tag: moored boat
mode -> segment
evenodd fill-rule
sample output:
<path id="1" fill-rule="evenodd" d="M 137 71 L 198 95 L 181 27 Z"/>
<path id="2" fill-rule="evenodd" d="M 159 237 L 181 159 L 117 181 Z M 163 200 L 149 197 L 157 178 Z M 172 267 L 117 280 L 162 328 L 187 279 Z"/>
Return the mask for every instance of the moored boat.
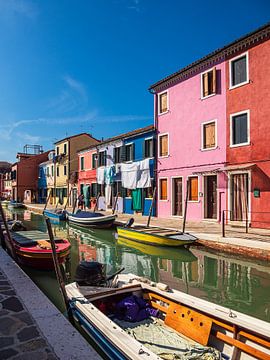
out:
<path id="1" fill-rule="evenodd" d="M 53 260 L 52 255 L 52 251 L 50 241 L 48 234 L 35 230 L 30 231 L 26 231 L 10 232 L 11 242 L 6 232 L 4 235 L 5 243 L 6 247 L 14 258 L 19 264 L 28 266 L 33 267 L 39 269 L 46 269 L 50 270 L 54 268 Z M 55 238 L 57 256 L 60 264 L 64 262 L 70 252 L 70 245 L 69 241 L 65 239 Z"/>
<path id="2" fill-rule="evenodd" d="M 43 215 L 46 216 L 51 219 L 55 221 L 65 221 L 66 219 L 66 211 L 61 209 L 56 209 L 51 210 L 47 209 L 43 211 Z"/>
<path id="3" fill-rule="evenodd" d="M 108 228 L 112 226 L 117 216 L 117 215 L 113 214 L 109 215 L 105 215 L 101 213 L 97 212 L 83 211 L 81 211 L 80 210 L 75 213 L 67 213 L 67 218 L 69 222 L 77 225 L 85 227 L 104 228 Z"/>
<path id="4" fill-rule="evenodd" d="M 253 359 L 270 360 L 270 324 L 266 322 L 181 292 L 176 290 L 170 289 L 164 284 L 154 283 L 133 274 L 119 274 L 110 282 L 102 281 L 102 274 L 95 269 L 89 276 L 88 287 L 74 283 L 67 285 L 66 289 L 72 311 L 75 319 L 110 359 L 207 359 L 212 360 L 231 359 L 246 360 Z"/>
<path id="5" fill-rule="evenodd" d="M 1 203 L 3 207 L 7 207 L 9 205 L 10 201 L 6 200 L 2 200 Z"/>
<path id="6" fill-rule="evenodd" d="M 23 208 L 25 207 L 23 203 L 12 200 L 12 201 L 9 202 L 8 207 L 9 208 L 11 209 L 16 208 Z"/>
<path id="7" fill-rule="evenodd" d="M 117 232 L 120 237 L 130 240 L 150 245 L 177 247 L 186 245 L 190 245 L 198 239 L 196 237 L 188 233 L 184 233 L 179 231 L 164 228 L 156 227 L 136 226 L 132 227 L 126 226 L 121 227 L 117 227 Z"/>

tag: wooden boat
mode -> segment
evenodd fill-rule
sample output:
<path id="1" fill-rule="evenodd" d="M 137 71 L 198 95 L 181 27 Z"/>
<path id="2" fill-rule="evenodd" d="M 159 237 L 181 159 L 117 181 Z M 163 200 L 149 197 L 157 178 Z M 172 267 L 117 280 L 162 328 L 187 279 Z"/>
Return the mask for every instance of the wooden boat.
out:
<path id="1" fill-rule="evenodd" d="M 51 210 L 47 209 L 43 211 L 43 215 L 46 216 L 51 219 L 55 221 L 65 221 L 66 219 L 66 211 L 61 209 L 56 209 Z"/>
<path id="2" fill-rule="evenodd" d="M 14 258 L 19 264 L 28 266 L 33 267 L 39 269 L 47 269 L 49 270 L 54 268 L 51 245 L 48 234 L 35 230 L 30 231 L 10 232 L 11 238 L 11 243 L 8 236 L 6 233 L 4 235 L 6 247 L 11 254 Z M 69 241 L 65 239 L 55 238 L 56 246 L 56 250 L 58 258 L 60 264 L 64 262 L 70 251 L 70 245 Z"/>
<path id="3" fill-rule="evenodd" d="M 186 245 L 189 245 L 195 242 L 197 238 L 191 234 L 169 229 L 157 227 L 153 227 L 139 226 L 130 227 L 126 226 L 127 227 L 117 227 L 117 232 L 120 237 L 134 241 L 150 245 L 166 246 L 175 247 Z"/>
<path id="4" fill-rule="evenodd" d="M 12 209 L 17 208 L 23 208 L 25 207 L 23 203 L 15 201 L 13 201 L 13 200 L 9 202 L 8 207 L 8 208 Z"/>
<path id="5" fill-rule="evenodd" d="M 113 287 L 91 286 L 80 286 L 74 283 L 65 286 L 74 318 L 103 351 L 108 358 L 113 359 L 151 360 L 156 359 L 198 359 L 219 360 L 223 359 L 248 360 L 255 359 L 270 360 L 270 324 L 266 322 L 235 311 L 175 290 L 169 289 L 163 284 L 156 284 L 132 274 L 116 275 L 112 283 Z M 141 299 L 145 299 L 152 308 L 158 310 L 158 318 L 150 317 L 142 321 L 132 322 L 117 319 L 117 307 L 112 305 L 134 294 Z M 123 316 L 128 313 L 123 312 Z"/>
<path id="6" fill-rule="evenodd" d="M 119 236 L 117 240 L 117 244 L 122 246 L 129 247 L 130 247 L 144 254 L 157 257 L 163 259 L 174 260 L 178 260 L 182 262 L 192 262 L 197 260 L 196 256 L 190 251 L 187 249 L 183 247 L 175 251 L 175 249 L 168 247 L 153 246 L 135 241 L 126 239 Z"/>
<path id="7" fill-rule="evenodd" d="M 69 222 L 80 226 L 87 227 L 104 228 L 108 228 L 112 226 L 117 216 L 113 214 L 109 215 L 105 215 L 101 213 L 97 212 L 83 211 L 78 210 L 75 214 L 69 213 L 67 213 L 67 218 Z"/>

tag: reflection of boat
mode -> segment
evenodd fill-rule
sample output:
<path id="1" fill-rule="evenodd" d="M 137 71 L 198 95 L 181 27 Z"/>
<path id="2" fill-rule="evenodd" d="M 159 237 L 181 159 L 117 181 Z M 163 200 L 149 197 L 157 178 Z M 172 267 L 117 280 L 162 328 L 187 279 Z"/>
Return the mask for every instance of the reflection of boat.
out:
<path id="1" fill-rule="evenodd" d="M 43 215 L 46 216 L 51 219 L 57 221 L 62 221 L 66 220 L 66 211 L 61 209 L 57 209 L 55 210 L 45 210 L 43 211 Z"/>
<path id="2" fill-rule="evenodd" d="M 24 208 L 24 204 L 23 203 L 12 200 L 12 201 L 9 202 L 8 207 L 9 208 L 11 209 L 16 208 Z"/>
<path id="3" fill-rule="evenodd" d="M 185 248 L 177 249 L 172 249 L 168 247 L 162 247 L 149 245 L 130 240 L 123 238 L 119 236 L 117 240 L 117 242 L 119 245 L 131 247 L 143 253 L 148 255 L 166 259 L 171 260 L 178 260 L 184 262 L 190 262 L 195 261 L 197 260 L 196 256 L 194 256 L 192 252 Z"/>
<path id="4" fill-rule="evenodd" d="M 7 207 L 9 205 L 10 201 L 6 200 L 2 200 L 4 201 L 1 201 L 2 207 Z"/>
<path id="5" fill-rule="evenodd" d="M 176 247 L 185 245 L 189 245 L 195 242 L 197 239 L 196 237 L 188 233 L 185 233 L 174 230 L 162 228 L 155 227 L 151 227 L 139 226 L 131 227 L 125 226 L 127 227 L 117 227 L 118 235 L 124 238 L 146 244 L 151 245 L 165 246 Z"/>
<path id="6" fill-rule="evenodd" d="M 11 243 L 7 234 L 5 234 L 5 243 L 7 248 L 13 256 L 20 264 L 40 269 L 53 269 L 54 265 L 53 264 L 52 251 L 49 236 L 41 231 L 34 230 L 32 231 L 28 231 L 10 232 Z M 60 264 L 64 262 L 66 258 L 69 254 L 70 248 L 70 243 L 65 239 L 55 238 L 56 246 L 56 250 L 58 258 Z"/>
<path id="7" fill-rule="evenodd" d="M 117 215 L 111 214 L 113 215 L 105 215 L 101 213 L 96 212 L 84 211 L 78 211 L 74 214 L 70 213 L 67 213 L 67 217 L 69 222 L 81 226 L 85 227 L 104 228 L 108 228 L 112 226 L 115 220 Z"/>
<path id="8" fill-rule="evenodd" d="M 189 358 L 207 358 L 213 360 L 233 358 L 233 354 L 238 354 L 237 359 L 248 359 L 255 358 L 264 360 L 270 358 L 270 340 L 269 323 L 254 318 L 246 315 L 175 290 L 168 290 L 164 284 L 156 284 L 132 274 L 116 275 L 110 288 L 105 276 L 102 284 L 102 273 L 98 275 L 92 272 L 87 279 L 87 286 L 78 285 L 74 283 L 67 285 L 66 289 L 74 319 L 75 318 L 110 359 L 132 359 Z M 150 310 L 146 311 L 147 306 Z"/>

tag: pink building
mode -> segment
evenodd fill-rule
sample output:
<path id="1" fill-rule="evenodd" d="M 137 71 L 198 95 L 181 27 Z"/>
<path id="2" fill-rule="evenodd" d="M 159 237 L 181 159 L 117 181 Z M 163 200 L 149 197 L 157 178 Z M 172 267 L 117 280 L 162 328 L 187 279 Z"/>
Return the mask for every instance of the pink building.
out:
<path id="1" fill-rule="evenodd" d="M 224 169 L 226 158 L 226 112 L 225 63 L 224 59 L 212 54 L 183 69 L 151 86 L 150 91 L 155 94 L 155 122 L 158 138 L 157 176 L 158 192 L 158 202 L 157 213 L 158 217 L 183 216 L 186 194 L 188 195 L 187 220 L 195 220 L 208 219 L 216 221 L 220 220 L 223 209 L 226 209 L 226 175 Z"/>

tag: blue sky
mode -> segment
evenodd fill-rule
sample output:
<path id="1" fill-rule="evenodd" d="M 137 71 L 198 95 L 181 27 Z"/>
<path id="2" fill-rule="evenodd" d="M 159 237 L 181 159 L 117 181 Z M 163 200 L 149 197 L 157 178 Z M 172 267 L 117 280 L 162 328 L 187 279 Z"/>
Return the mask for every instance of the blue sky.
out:
<path id="1" fill-rule="evenodd" d="M 227 1 L 220 6 L 218 1 L 143 0 L 0 0 L 0 160 L 15 161 L 16 151 L 21 151 L 24 144 L 42 144 L 45 149 L 53 148 L 53 142 L 66 136 L 85 131 L 91 133 L 97 138 L 113 136 L 123 132 L 148 125 L 153 122 L 153 98 L 147 89 L 151 84 L 216 49 L 255 29 L 269 21 L 270 7 L 269 0 Z"/>

